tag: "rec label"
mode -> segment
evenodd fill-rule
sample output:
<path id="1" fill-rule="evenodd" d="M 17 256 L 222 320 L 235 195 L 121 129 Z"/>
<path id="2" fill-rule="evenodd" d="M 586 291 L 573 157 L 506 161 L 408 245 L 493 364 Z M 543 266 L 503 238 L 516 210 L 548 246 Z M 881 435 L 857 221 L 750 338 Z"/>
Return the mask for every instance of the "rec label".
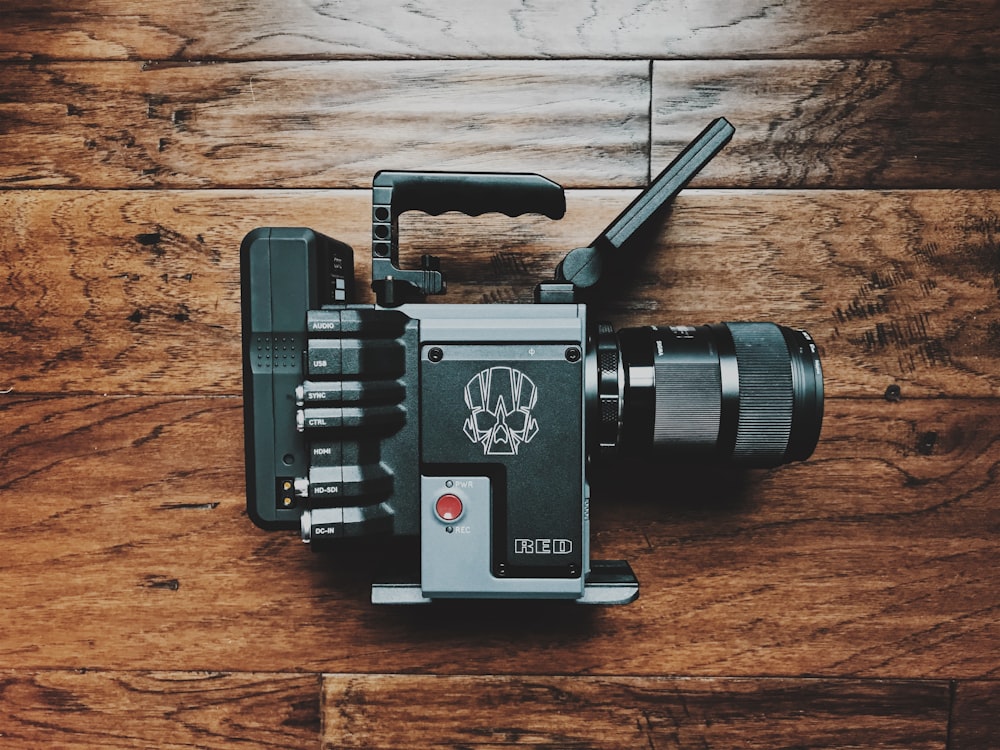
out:
<path id="1" fill-rule="evenodd" d="M 530 539 L 514 538 L 514 553 L 521 555 L 554 555 L 571 554 L 573 550 L 573 545 L 572 540 L 556 538 L 546 538 Z"/>

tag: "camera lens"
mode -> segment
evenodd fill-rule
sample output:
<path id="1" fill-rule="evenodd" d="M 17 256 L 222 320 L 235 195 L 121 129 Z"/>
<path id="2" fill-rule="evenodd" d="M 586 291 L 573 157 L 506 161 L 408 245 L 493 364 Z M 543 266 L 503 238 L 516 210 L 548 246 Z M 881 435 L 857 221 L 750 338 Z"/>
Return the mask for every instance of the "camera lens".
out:
<path id="1" fill-rule="evenodd" d="M 687 459 L 722 459 L 746 466 L 767 467 L 810 457 L 818 441 L 823 415 L 823 376 L 816 346 L 806 332 L 769 323 L 738 323 L 697 326 L 656 326 L 621 329 L 616 335 L 609 324 L 600 324 L 592 337 L 589 397 L 591 437 L 601 452 L 617 452 L 627 455 L 657 455 Z"/>

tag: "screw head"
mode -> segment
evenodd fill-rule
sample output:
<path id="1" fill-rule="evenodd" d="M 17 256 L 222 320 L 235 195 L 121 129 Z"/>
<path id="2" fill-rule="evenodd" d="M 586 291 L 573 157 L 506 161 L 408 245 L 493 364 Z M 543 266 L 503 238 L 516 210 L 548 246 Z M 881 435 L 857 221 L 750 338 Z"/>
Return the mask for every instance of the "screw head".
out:
<path id="1" fill-rule="evenodd" d="M 443 360 L 444 354 L 443 350 L 439 347 L 431 347 L 427 353 L 428 360 L 432 362 L 439 362 Z"/>
<path id="2" fill-rule="evenodd" d="M 581 358 L 581 352 L 579 348 L 575 347 L 568 347 L 565 352 L 565 357 L 567 361 L 573 363 L 578 362 Z"/>

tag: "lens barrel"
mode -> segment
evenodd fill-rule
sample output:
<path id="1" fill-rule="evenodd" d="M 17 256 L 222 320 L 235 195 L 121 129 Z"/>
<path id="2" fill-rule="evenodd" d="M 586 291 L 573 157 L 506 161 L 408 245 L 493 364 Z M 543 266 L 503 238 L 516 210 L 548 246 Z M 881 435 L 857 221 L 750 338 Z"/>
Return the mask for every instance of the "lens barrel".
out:
<path id="1" fill-rule="evenodd" d="M 770 323 L 738 323 L 697 326 L 656 326 L 622 329 L 616 335 L 609 324 L 599 324 L 592 338 L 589 390 L 591 437 L 599 451 L 638 456 L 652 454 L 683 459 L 719 459 L 747 466 L 766 467 L 809 458 L 818 442 L 823 412 L 823 377 L 817 349 L 808 333 Z"/>

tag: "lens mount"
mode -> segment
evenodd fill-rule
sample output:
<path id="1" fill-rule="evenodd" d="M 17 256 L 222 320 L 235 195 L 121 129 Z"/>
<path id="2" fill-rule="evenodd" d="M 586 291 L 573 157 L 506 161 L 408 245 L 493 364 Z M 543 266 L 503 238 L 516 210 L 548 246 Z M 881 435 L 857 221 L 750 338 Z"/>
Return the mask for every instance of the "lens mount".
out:
<path id="1" fill-rule="evenodd" d="M 608 323 L 600 322 L 590 337 L 587 361 L 587 389 L 586 399 L 589 409 L 588 419 L 594 439 L 592 447 L 600 453 L 613 452 L 621 440 L 624 402 L 621 387 L 624 377 L 618 342 L 612 326 Z"/>

